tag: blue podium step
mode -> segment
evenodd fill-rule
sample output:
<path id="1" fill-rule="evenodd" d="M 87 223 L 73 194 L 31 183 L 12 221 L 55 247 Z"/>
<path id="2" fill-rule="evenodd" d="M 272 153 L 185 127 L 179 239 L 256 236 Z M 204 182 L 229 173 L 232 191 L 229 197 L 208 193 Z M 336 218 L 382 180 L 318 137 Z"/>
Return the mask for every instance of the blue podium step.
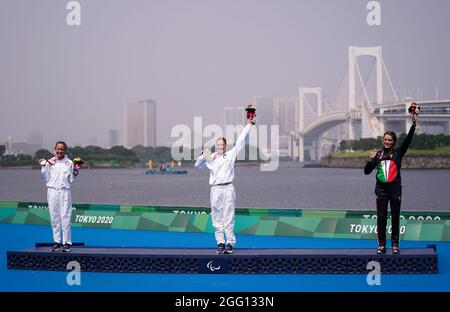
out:
<path id="1" fill-rule="evenodd" d="M 334 249 L 235 249 L 231 255 L 217 255 L 215 249 L 197 248 L 152 248 L 108 247 L 90 247 L 80 243 L 74 244 L 70 253 L 55 253 L 50 251 L 49 244 L 39 243 L 36 247 L 20 251 L 7 251 L 7 263 L 8 269 L 21 270 L 37 270 L 64 271 L 72 269 L 71 261 L 78 261 L 81 271 L 90 272 L 128 273 L 211 274 L 366 274 L 374 269 L 374 263 L 379 266 L 382 274 L 433 274 L 438 272 L 438 258 L 435 246 L 431 245 L 426 248 L 402 249 L 400 255 L 393 255 L 389 249 L 385 255 L 377 255 L 374 249 L 358 249 L 354 248 Z"/>

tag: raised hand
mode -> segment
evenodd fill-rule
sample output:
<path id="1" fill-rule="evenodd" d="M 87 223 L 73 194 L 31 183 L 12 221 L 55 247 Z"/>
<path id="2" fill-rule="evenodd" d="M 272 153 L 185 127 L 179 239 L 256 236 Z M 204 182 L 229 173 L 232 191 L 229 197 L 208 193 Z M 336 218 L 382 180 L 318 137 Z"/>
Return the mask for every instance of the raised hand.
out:
<path id="1" fill-rule="evenodd" d="M 377 153 L 376 151 L 370 151 L 369 154 L 369 161 L 372 162 L 375 160 Z"/>
<path id="2" fill-rule="evenodd" d="M 205 158 L 209 159 L 211 155 L 211 153 L 209 149 L 205 147 L 203 150 L 203 154 Z"/>

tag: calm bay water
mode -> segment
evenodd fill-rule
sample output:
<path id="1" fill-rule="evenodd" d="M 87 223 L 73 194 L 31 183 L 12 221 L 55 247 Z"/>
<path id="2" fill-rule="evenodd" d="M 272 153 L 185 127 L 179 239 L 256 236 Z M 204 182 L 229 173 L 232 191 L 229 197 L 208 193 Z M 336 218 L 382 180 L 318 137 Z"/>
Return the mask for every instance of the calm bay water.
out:
<path id="1" fill-rule="evenodd" d="M 310 208 L 375 210 L 374 186 L 375 182 L 375 175 L 365 176 L 361 169 L 301 168 L 295 165 L 284 164 L 275 172 L 261 172 L 258 166 L 236 166 L 234 183 L 237 193 L 237 207 L 280 208 Z M 83 169 L 72 188 L 73 203 L 99 203 L 145 205 L 209 206 L 209 187 L 208 183 L 209 171 L 197 170 L 193 168 L 187 168 L 189 172 L 185 175 L 146 175 L 143 169 Z M 402 170 L 403 188 L 403 198 L 402 209 L 421 211 L 450 211 L 450 170 Z M 46 201 L 46 189 L 38 170 L 28 169 L 0 169 L 0 201 Z"/>

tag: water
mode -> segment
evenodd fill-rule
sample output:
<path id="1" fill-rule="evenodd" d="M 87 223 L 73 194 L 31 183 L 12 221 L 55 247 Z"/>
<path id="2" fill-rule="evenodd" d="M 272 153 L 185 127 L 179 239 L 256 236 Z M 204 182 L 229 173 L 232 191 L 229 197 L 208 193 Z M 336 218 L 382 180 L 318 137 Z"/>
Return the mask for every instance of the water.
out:
<path id="1" fill-rule="evenodd" d="M 366 177 L 361 169 L 300 168 L 294 165 L 284 164 L 276 172 L 261 172 L 258 166 L 236 166 L 234 183 L 237 193 L 237 207 L 280 208 L 309 208 L 375 210 L 375 199 L 374 190 L 375 180 L 374 173 Z M 186 175 L 146 175 L 142 169 L 83 169 L 72 189 L 73 203 L 98 203 L 144 205 L 209 206 L 209 187 L 208 183 L 209 171 L 202 171 L 187 167 L 190 172 Z M 402 170 L 403 188 L 403 198 L 402 209 L 421 211 L 450 211 L 450 170 Z M 46 189 L 38 170 L 28 169 L 0 169 L 0 201 L 46 201 Z"/>

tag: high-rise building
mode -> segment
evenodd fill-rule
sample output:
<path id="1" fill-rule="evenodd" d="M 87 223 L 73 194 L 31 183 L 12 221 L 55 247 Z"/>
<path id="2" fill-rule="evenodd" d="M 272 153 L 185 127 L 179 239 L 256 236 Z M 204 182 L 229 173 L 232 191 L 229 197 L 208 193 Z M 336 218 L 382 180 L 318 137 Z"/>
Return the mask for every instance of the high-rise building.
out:
<path id="1" fill-rule="evenodd" d="M 260 125 L 267 125 L 270 130 L 270 125 L 273 125 L 277 123 L 275 119 L 274 108 L 274 103 L 273 98 L 260 96 L 257 96 L 256 99 L 255 103 L 256 107 L 256 113 L 257 123 Z"/>
<path id="2" fill-rule="evenodd" d="M 12 136 L 8 136 L 8 140 L 5 144 L 5 154 L 8 155 L 8 154 L 13 155 L 21 154 L 30 155 L 34 156 L 35 152 L 42 148 L 40 144 L 35 144 L 24 142 L 14 142 Z M 0 145 L 2 145 L 1 142 Z"/>
<path id="3" fill-rule="evenodd" d="M 12 154 L 13 152 L 13 140 L 12 136 L 8 136 L 8 142 L 7 142 L 8 144 L 7 145 L 6 154 Z"/>
<path id="4" fill-rule="evenodd" d="M 273 98 L 269 97 L 257 96 L 255 101 L 256 109 L 256 115 L 257 125 L 261 126 L 267 126 L 267 131 L 265 134 L 267 137 L 267 147 L 270 149 L 272 145 L 272 125 L 277 125 L 278 123 L 276 119 L 275 111 L 274 106 L 274 102 Z M 263 134 L 259 130 L 259 135 Z"/>
<path id="5" fill-rule="evenodd" d="M 240 125 L 244 126 L 246 122 L 246 117 L 245 108 L 243 107 L 225 107 L 224 110 L 224 125 L 231 125 L 236 126 Z"/>
<path id="6" fill-rule="evenodd" d="M 152 100 L 143 100 L 136 102 L 125 102 L 125 145 L 127 148 L 131 148 L 137 145 L 141 145 L 145 147 L 156 147 L 156 134 L 157 129 L 156 124 L 156 102 Z"/>
<path id="7" fill-rule="evenodd" d="M 108 132 L 108 146 L 111 147 L 119 145 L 119 130 L 117 129 L 110 129 Z"/>
<path id="8" fill-rule="evenodd" d="M 291 133 L 295 131 L 296 114 L 296 107 L 299 103 L 295 97 L 288 97 L 286 98 L 275 98 L 273 108 L 274 106 L 274 124 L 279 124 L 279 144 L 281 148 L 286 148 L 289 144 L 290 137 Z"/>
<path id="9" fill-rule="evenodd" d="M 296 106 L 298 103 L 295 97 L 290 97 L 286 98 L 277 98 L 274 100 L 275 120 L 279 125 L 279 131 L 280 135 L 290 135 L 291 132 L 295 131 L 296 113 L 295 115 L 296 110 Z"/>

